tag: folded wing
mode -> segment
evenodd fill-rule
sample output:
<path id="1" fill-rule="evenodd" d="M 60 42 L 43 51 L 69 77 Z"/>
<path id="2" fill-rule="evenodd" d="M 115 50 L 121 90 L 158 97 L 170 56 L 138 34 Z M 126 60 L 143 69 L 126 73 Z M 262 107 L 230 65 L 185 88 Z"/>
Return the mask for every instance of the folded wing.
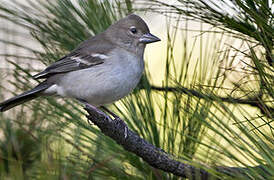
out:
<path id="1" fill-rule="evenodd" d="M 62 73 L 84 69 L 104 63 L 105 60 L 108 59 L 108 54 L 113 48 L 113 47 L 112 43 L 105 40 L 103 34 L 99 35 L 91 38 L 85 41 L 81 44 L 73 51 L 68 55 L 62 58 L 49 66 L 43 71 L 33 76 L 36 79 L 40 79 L 47 78 L 55 74 Z"/>
<path id="2" fill-rule="evenodd" d="M 92 66 L 98 65 L 103 63 L 105 59 L 104 59 L 99 56 L 94 56 L 93 54 L 89 55 L 77 54 L 73 54 L 75 55 L 66 56 L 52 64 L 43 71 L 33 76 L 36 79 L 41 79 L 50 77 L 50 76 L 55 74 L 62 73 L 79 70 L 91 67 Z"/>

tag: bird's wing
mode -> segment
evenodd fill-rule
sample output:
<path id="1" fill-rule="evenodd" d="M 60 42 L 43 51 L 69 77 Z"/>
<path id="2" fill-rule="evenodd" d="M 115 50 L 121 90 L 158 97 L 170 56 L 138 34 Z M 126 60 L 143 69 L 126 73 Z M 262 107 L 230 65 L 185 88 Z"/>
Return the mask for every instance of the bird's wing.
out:
<path id="1" fill-rule="evenodd" d="M 66 56 L 52 64 L 43 71 L 33 76 L 36 79 L 48 78 L 49 77 L 52 75 L 60 73 L 62 73 L 79 70 L 91 67 L 103 63 L 105 59 L 104 59 L 97 54 L 93 54 L 89 55 L 77 54 L 79 55 L 67 56 Z"/>
<path id="2" fill-rule="evenodd" d="M 112 49 L 111 44 L 105 43 L 103 43 L 99 41 L 97 43 L 96 38 L 91 45 L 89 40 L 83 43 L 76 49 L 73 52 L 57 61 L 49 66 L 43 71 L 33 76 L 36 79 L 40 79 L 47 78 L 55 74 L 64 73 L 83 69 L 98 65 L 104 63 L 104 61 L 108 58 L 107 54 Z"/>

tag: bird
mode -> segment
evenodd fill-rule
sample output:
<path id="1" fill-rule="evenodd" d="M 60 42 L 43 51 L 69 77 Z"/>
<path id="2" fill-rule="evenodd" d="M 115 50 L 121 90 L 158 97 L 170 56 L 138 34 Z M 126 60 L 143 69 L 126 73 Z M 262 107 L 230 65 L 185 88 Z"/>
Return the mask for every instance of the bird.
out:
<path id="1" fill-rule="evenodd" d="M 156 42 L 161 40 L 156 36 L 151 34 L 148 26 L 144 20 L 139 16 L 135 14 L 130 14 L 111 25 L 104 31 L 96 35 L 89 38 L 81 43 L 73 50 L 65 56 L 47 67 L 41 72 L 33 76 L 34 79 L 43 79 L 42 82 L 32 89 L 0 103 L 0 112 L 3 112 L 21 104 L 41 96 L 60 96 L 66 98 L 73 98 L 96 107 L 100 107 L 104 105 L 110 104 L 128 95 L 137 85 L 144 71 L 144 51 L 147 44 Z"/>

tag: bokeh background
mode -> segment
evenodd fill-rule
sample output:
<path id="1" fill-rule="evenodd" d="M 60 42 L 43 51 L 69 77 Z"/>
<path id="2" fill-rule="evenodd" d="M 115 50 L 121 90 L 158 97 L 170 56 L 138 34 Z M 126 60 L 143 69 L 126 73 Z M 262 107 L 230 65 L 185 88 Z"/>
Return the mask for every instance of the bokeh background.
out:
<path id="1" fill-rule="evenodd" d="M 108 107 L 125 121 L 131 129 L 154 145 L 163 149 L 175 159 L 208 170 L 218 178 L 229 179 L 227 175 L 216 172 L 214 166 L 246 167 L 250 169 L 243 178 L 260 179 L 273 178 L 274 167 L 273 110 L 273 2 L 269 0 L 253 1 L 212 0 L 190 1 L 179 0 L 169 1 L 122 0 L 112 1 L 96 0 L 16 1 L 0 0 L 0 97 L 1 101 L 35 86 L 36 82 L 31 76 L 65 55 L 85 39 L 104 30 L 112 23 L 130 13 L 136 13 L 146 21 L 152 33 L 160 37 L 163 41 L 147 46 L 145 54 L 146 72 L 138 86 L 129 96 Z M 86 119 L 85 112 L 79 103 L 74 100 L 51 97 L 43 97 L 0 114 L 0 179 L 103 179 L 107 177 L 111 179 L 181 179 L 174 175 L 152 168 L 140 158 L 126 151 L 109 138 L 104 136 L 95 125 L 89 124 Z M 266 171 L 251 168 L 259 165 L 263 166 Z"/>

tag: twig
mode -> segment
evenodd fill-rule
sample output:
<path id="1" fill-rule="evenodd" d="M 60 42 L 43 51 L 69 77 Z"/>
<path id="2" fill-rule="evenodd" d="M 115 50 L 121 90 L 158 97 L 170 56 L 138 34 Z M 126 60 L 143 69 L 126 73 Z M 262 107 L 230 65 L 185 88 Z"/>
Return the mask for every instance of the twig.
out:
<path id="1" fill-rule="evenodd" d="M 140 157 L 146 162 L 153 167 L 173 174 L 182 177 L 194 179 L 197 177 L 197 179 L 205 180 L 212 179 L 213 175 L 203 169 L 195 167 L 191 165 L 178 161 L 174 160 L 173 157 L 160 148 L 154 146 L 145 140 L 138 136 L 135 132 L 131 131 L 125 123 L 118 116 L 113 120 L 110 121 L 110 117 L 103 113 L 98 113 L 98 110 L 93 108 L 92 106 L 86 105 L 85 109 L 89 114 L 87 116 L 88 120 L 92 122 L 107 136 L 108 136 L 114 140 L 126 150 L 135 154 Z M 217 167 L 215 171 L 228 175 L 232 177 L 236 177 L 247 176 L 246 173 L 248 170 L 247 168 L 227 167 Z M 265 170 L 261 166 L 253 167 L 254 168 L 259 168 Z M 264 172 L 264 176 L 268 173 Z"/>
<path id="2" fill-rule="evenodd" d="M 273 114 L 272 116 L 271 112 L 274 112 L 274 108 L 270 107 L 263 103 L 260 96 L 256 96 L 251 98 L 243 99 L 228 97 L 224 97 L 208 95 L 197 91 L 192 89 L 190 89 L 183 87 L 165 87 L 151 86 L 152 91 L 153 90 L 160 91 L 165 91 L 182 93 L 195 96 L 196 97 L 208 100 L 217 101 L 228 102 L 226 103 L 241 104 L 250 105 L 250 106 L 258 108 L 261 112 L 263 114 L 270 118 L 272 118 Z"/>

